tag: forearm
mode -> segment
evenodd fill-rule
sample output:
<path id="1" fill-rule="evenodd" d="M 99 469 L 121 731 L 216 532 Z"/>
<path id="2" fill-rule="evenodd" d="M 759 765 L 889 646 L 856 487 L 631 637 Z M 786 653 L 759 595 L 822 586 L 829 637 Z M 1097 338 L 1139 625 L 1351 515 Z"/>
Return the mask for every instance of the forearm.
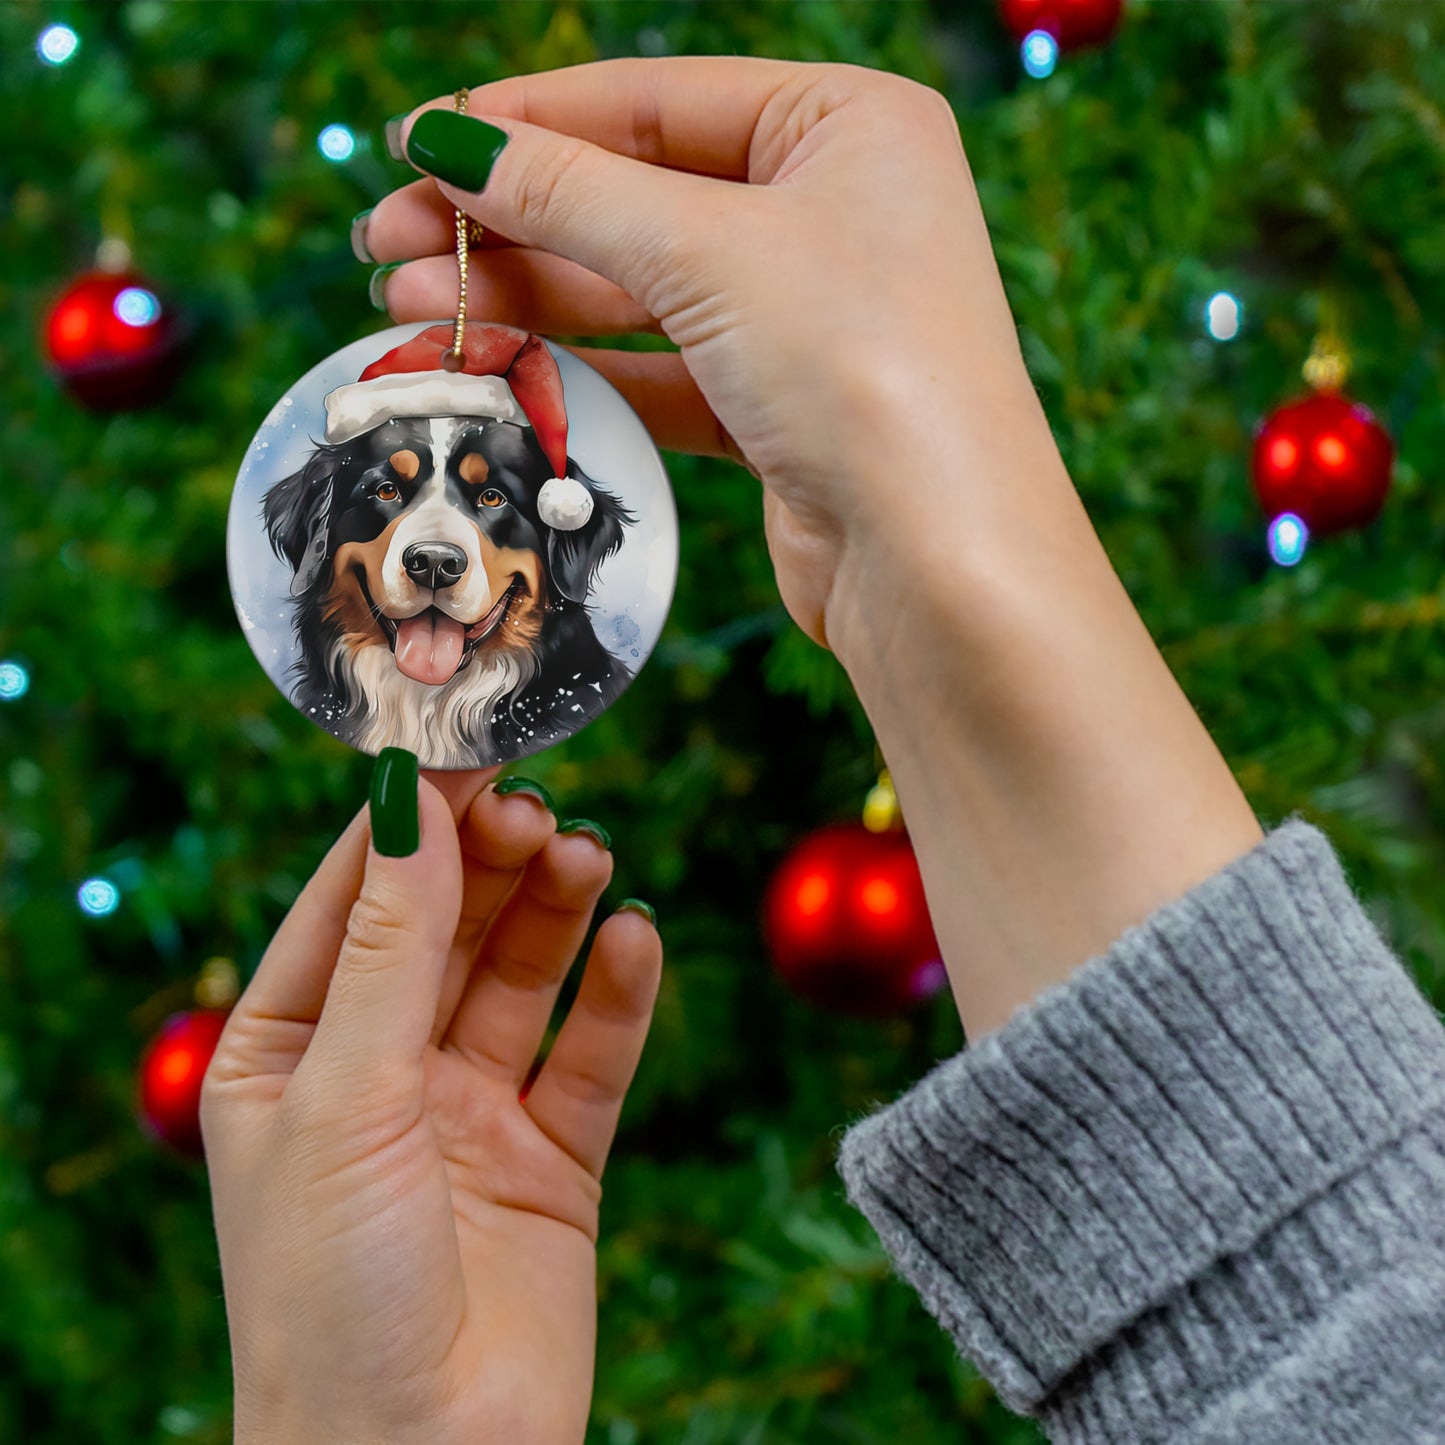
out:
<path id="1" fill-rule="evenodd" d="M 1170 672 L 1107 558 L 1031 397 L 1006 401 L 987 438 L 956 436 L 906 470 L 931 477 L 935 503 L 881 511 L 844 551 L 827 617 L 830 644 L 847 668 L 887 759 L 919 861 L 938 939 L 967 1034 L 976 1039 L 1123 933 L 1255 845 L 1262 831 L 1226 763 Z M 896 457 L 863 459 L 879 492 L 898 494 Z M 940 469 L 950 459 L 957 479 Z"/>

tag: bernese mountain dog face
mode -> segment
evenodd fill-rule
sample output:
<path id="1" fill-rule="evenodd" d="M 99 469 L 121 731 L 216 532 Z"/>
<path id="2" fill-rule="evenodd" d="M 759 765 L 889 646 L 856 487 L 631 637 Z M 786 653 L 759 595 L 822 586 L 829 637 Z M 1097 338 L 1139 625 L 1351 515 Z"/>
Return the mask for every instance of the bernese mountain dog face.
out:
<path id="1" fill-rule="evenodd" d="M 521 428 L 447 422 L 391 421 L 343 451 L 333 482 L 330 583 L 322 618 L 334 619 L 352 649 L 387 644 L 400 671 L 417 682 L 438 686 L 448 682 L 484 648 L 493 654 L 526 654 L 538 638 L 549 597 L 542 562 L 545 542 L 534 513 L 528 516 L 526 475 L 517 464 L 523 445 Z"/>
<path id="2" fill-rule="evenodd" d="M 298 705 L 329 730 L 369 752 L 396 745 L 417 752 L 424 766 L 471 767 L 493 763 L 572 732 L 623 689 L 631 675 L 595 638 L 583 606 L 600 563 L 619 546 L 633 514 L 569 461 L 567 469 L 593 496 L 592 514 L 576 531 L 557 531 L 540 520 L 536 498 L 553 471 L 531 429 L 490 418 L 394 418 L 343 444 L 317 446 L 307 465 L 266 492 L 262 515 L 273 548 L 292 568 Z"/>

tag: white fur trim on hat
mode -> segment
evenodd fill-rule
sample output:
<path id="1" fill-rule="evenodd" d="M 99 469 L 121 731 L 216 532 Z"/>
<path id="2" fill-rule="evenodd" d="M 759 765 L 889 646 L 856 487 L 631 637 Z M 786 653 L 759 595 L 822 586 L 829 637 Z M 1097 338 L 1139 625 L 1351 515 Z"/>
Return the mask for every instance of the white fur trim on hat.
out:
<path id="1" fill-rule="evenodd" d="M 326 442 L 334 444 L 347 441 L 394 417 L 486 416 L 530 426 L 505 379 L 495 376 L 481 376 L 441 371 L 394 373 L 336 387 L 324 400 L 327 414 Z"/>
<path id="2" fill-rule="evenodd" d="M 572 531 L 580 528 L 589 520 L 594 508 L 594 500 L 588 489 L 577 479 L 553 477 L 544 484 L 538 495 L 537 507 L 539 516 L 544 524 L 558 531 Z"/>

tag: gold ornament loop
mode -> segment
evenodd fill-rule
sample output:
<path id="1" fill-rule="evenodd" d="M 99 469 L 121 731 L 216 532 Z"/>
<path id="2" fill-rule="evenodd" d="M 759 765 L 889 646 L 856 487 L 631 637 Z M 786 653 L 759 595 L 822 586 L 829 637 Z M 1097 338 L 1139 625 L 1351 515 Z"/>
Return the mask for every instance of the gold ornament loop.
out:
<path id="1" fill-rule="evenodd" d="M 1312 389 L 1330 392 L 1342 391 L 1349 374 L 1350 362 L 1343 338 L 1335 331 L 1323 331 L 1315 338 L 1311 352 L 1302 369 L 1303 379 Z"/>
<path id="2" fill-rule="evenodd" d="M 1320 296 L 1317 332 L 1313 342 L 1311 352 L 1302 369 L 1303 380 L 1314 390 L 1336 392 L 1342 390 L 1348 378 L 1351 363 L 1347 346 L 1342 333 L 1341 306 L 1336 296 L 1327 290 Z"/>
<path id="3" fill-rule="evenodd" d="M 862 820 L 869 832 L 879 833 L 892 831 L 902 827 L 901 812 L 888 768 L 883 768 L 874 787 L 870 789 L 864 804 Z"/>
<path id="4" fill-rule="evenodd" d="M 240 993 L 238 971 L 234 962 L 228 958 L 217 956 L 206 960 L 194 988 L 194 996 L 198 1005 L 204 1008 L 217 1009 L 228 1009 L 234 1005 Z"/>

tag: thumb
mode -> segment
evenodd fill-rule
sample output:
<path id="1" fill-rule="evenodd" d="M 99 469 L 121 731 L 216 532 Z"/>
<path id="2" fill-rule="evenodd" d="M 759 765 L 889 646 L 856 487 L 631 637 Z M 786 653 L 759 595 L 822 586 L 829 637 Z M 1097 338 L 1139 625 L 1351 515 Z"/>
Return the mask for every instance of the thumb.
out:
<path id="1" fill-rule="evenodd" d="M 447 797 L 418 776 L 416 756 L 401 749 L 385 749 L 378 759 L 373 779 L 370 814 L 371 833 L 361 891 L 351 913 L 314 1034 L 297 1074 L 314 1071 L 332 1086 L 340 1080 L 357 1087 L 406 1076 L 409 1069 L 418 1067 L 434 1026 L 447 958 L 458 924 L 462 899 L 462 862 L 456 827 Z"/>
<path id="2" fill-rule="evenodd" d="M 406 160 L 438 181 L 441 191 L 453 205 L 517 243 L 538 248 L 576 262 L 620 286 L 656 316 L 675 313 L 687 300 L 687 268 L 697 260 L 708 238 L 697 218 L 715 215 L 722 201 L 734 208 L 748 198 L 746 187 L 648 164 L 511 117 L 481 118 L 437 107 L 420 110 L 402 129 L 401 147 Z M 664 283 L 670 294 L 658 297 Z"/>

